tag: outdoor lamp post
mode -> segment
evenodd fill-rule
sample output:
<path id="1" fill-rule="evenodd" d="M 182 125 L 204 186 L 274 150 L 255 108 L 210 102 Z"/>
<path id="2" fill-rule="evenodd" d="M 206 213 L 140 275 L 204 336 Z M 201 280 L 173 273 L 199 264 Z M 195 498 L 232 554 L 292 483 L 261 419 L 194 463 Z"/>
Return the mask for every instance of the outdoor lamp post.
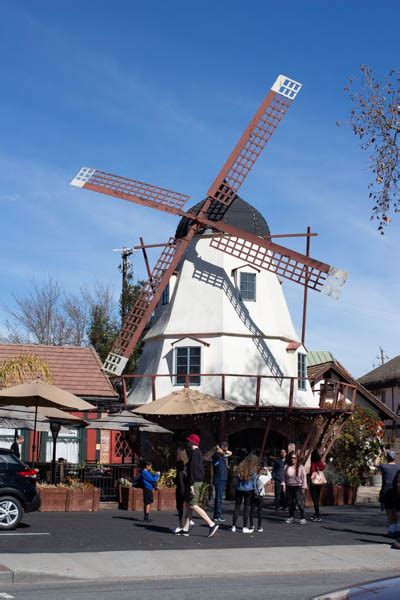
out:
<path id="1" fill-rule="evenodd" d="M 51 422 L 50 425 L 50 429 L 52 434 L 53 442 L 52 468 L 52 484 L 56 484 L 56 448 L 57 440 L 61 426 L 60 424 L 55 422 Z"/>

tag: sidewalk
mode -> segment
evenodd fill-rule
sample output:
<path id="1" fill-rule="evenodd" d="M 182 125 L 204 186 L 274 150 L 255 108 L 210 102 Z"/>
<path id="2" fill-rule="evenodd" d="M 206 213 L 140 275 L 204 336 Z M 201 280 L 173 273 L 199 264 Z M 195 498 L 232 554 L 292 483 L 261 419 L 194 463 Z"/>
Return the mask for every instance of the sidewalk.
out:
<path id="1" fill-rule="evenodd" d="M 226 502 L 226 522 L 212 539 L 207 538 L 208 528 L 199 522 L 189 537 L 174 536 L 169 529 L 176 525 L 176 515 L 172 513 L 154 513 L 152 523 L 144 523 L 141 513 L 108 510 L 97 513 L 31 513 L 26 516 L 22 525 L 14 532 L 0 534 L 0 577 L 0 582 L 46 581 L 64 579 L 100 580 L 222 576 L 262 574 L 341 572 L 366 571 L 373 579 L 374 573 L 390 572 L 399 568 L 400 552 L 392 549 L 392 540 L 385 537 L 386 518 L 377 505 L 363 504 L 352 507 L 327 507 L 322 510 L 323 522 L 302 525 L 285 523 L 286 514 L 265 508 L 264 533 L 243 534 L 240 529 L 236 534 L 230 531 L 232 506 Z"/>
<path id="2" fill-rule="evenodd" d="M 399 569 L 400 552 L 391 550 L 389 545 L 379 546 L 372 544 L 353 546 L 310 546 L 299 552 L 299 547 L 273 548 L 239 548 L 226 550 L 186 550 L 183 556 L 182 550 L 156 551 L 131 551 L 90 553 L 22 554 L 14 555 L 0 554 L 0 561 L 9 571 L 0 572 L 0 582 L 19 582 L 67 579 L 92 580 L 108 580 L 187 577 L 209 577 L 216 576 L 295 573 L 347 572 L 364 571 L 373 578 L 373 572 L 394 571 Z"/>

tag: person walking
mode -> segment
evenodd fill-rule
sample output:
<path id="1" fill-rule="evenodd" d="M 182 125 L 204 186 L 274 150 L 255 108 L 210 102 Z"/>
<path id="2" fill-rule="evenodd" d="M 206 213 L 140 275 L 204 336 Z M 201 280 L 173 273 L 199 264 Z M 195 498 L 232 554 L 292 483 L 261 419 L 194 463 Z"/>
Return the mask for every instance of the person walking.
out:
<path id="1" fill-rule="evenodd" d="M 160 472 L 152 473 L 151 468 L 152 467 L 151 462 L 144 460 L 140 477 L 140 483 L 143 490 L 144 519 L 145 522 L 150 522 L 150 511 L 151 505 L 154 501 L 153 492 L 154 489 L 160 476 Z"/>
<path id="2" fill-rule="evenodd" d="M 247 527 L 248 522 L 251 499 L 256 489 L 256 483 L 258 463 L 258 458 L 254 454 L 250 454 L 239 463 L 234 480 L 235 490 L 235 503 L 232 526 L 232 532 L 236 533 L 236 527 L 242 501 L 244 506 L 243 511 L 243 533 L 252 533 L 253 530 Z"/>
<path id="3" fill-rule="evenodd" d="M 176 464 L 175 491 L 176 506 L 178 514 L 179 523 L 178 527 L 172 529 L 172 533 L 176 534 L 180 534 L 183 528 L 184 520 L 184 511 L 185 495 L 187 472 L 187 466 L 189 459 L 185 448 L 181 446 L 177 450 Z M 190 521 L 190 528 L 196 524 L 192 521 Z"/>
<path id="4" fill-rule="evenodd" d="M 325 475 L 323 472 L 325 470 L 325 466 L 317 449 L 313 451 L 311 455 L 310 476 L 310 492 L 314 508 L 314 515 L 310 519 L 311 521 L 318 522 L 322 521 L 319 511 L 321 490 L 323 485 L 327 483 Z"/>
<path id="5" fill-rule="evenodd" d="M 257 532 L 263 532 L 262 521 L 263 503 L 265 495 L 265 486 L 270 482 L 272 478 L 268 468 L 263 466 L 259 469 L 258 474 L 256 478 L 256 487 L 253 494 L 251 498 L 250 511 L 250 529 L 254 532 L 254 516 L 256 510 L 257 512 Z"/>
<path id="6" fill-rule="evenodd" d="M 187 441 L 189 449 L 189 461 L 187 465 L 187 472 L 185 490 L 185 502 L 186 508 L 183 528 L 179 535 L 189 536 L 189 532 L 192 513 L 194 512 L 207 523 L 209 530 L 208 537 L 213 537 L 220 526 L 212 520 L 207 514 L 205 510 L 199 506 L 199 498 L 200 492 L 204 479 L 204 467 L 203 456 L 199 447 L 200 439 L 197 434 L 192 433 L 187 437 Z"/>
<path id="7" fill-rule="evenodd" d="M 379 499 L 381 506 L 386 512 L 388 523 L 388 530 L 387 535 L 390 537 L 396 538 L 400 532 L 399 528 L 397 512 L 397 500 L 394 493 L 393 483 L 400 467 L 396 462 L 396 454 L 391 450 L 386 450 L 386 457 L 387 463 L 379 465 L 379 468 L 382 474 L 382 486 L 379 495 Z"/>
<path id="8" fill-rule="evenodd" d="M 288 463 L 285 467 L 285 477 L 282 486 L 287 495 L 287 499 L 289 511 L 289 516 L 286 520 L 287 525 L 294 522 L 295 506 L 298 506 L 300 514 L 300 524 L 305 526 L 306 522 L 304 508 L 304 493 L 307 488 L 307 480 L 304 466 L 300 464 L 295 452 L 291 452 L 288 457 Z"/>
<path id="9" fill-rule="evenodd" d="M 10 449 L 17 458 L 19 459 L 21 458 L 21 454 L 20 447 L 24 442 L 24 437 L 20 435 L 19 434 L 11 445 Z"/>
<path id="10" fill-rule="evenodd" d="M 287 453 L 285 449 L 281 449 L 279 457 L 275 458 L 272 469 L 272 478 L 274 482 L 274 498 L 275 510 L 284 510 L 286 506 L 286 499 L 284 489 L 282 483 L 284 480 L 284 475 L 287 456 Z"/>
<path id="11" fill-rule="evenodd" d="M 225 441 L 216 446 L 215 452 L 212 456 L 212 461 L 214 472 L 213 480 L 214 486 L 214 510 L 213 517 L 214 521 L 219 523 L 226 522 L 222 512 L 222 502 L 224 497 L 228 479 L 228 459 L 232 454 L 228 447 L 228 442 Z"/>

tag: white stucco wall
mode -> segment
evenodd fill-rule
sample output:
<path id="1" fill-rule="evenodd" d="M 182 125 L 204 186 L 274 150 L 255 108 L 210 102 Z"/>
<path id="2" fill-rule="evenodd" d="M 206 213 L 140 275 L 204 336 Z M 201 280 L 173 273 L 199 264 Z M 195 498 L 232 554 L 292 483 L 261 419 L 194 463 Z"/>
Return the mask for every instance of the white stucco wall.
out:
<path id="1" fill-rule="evenodd" d="M 177 388 L 171 376 L 175 371 L 174 349 L 179 345 L 201 347 L 203 373 L 232 373 L 258 375 L 271 375 L 272 379 L 262 379 L 260 399 L 262 405 L 284 406 L 288 404 L 290 382 L 282 377 L 297 377 L 297 352 L 306 352 L 302 346 L 296 352 L 286 352 L 289 341 L 299 341 L 292 322 L 280 282 L 273 272 L 257 271 L 237 259 L 210 247 L 208 236 L 198 236 L 191 244 L 178 276 L 170 282 L 170 304 L 157 308 L 152 326 L 146 335 L 144 349 L 137 372 L 165 374 L 170 376 L 156 379 L 157 397 L 162 397 Z M 255 402 L 256 379 L 227 377 L 225 383 L 225 398 L 248 405 Z M 256 273 L 256 301 L 241 301 L 238 288 L 240 270 Z M 151 381 L 139 380 L 129 398 L 132 403 L 141 404 L 151 400 Z M 294 404 L 298 406 L 318 406 L 308 383 L 305 391 L 298 390 L 295 383 Z M 203 377 L 199 390 L 221 396 L 221 377 Z M 186 336 L 199 337 L 201 341 L 192 340 Z"/>

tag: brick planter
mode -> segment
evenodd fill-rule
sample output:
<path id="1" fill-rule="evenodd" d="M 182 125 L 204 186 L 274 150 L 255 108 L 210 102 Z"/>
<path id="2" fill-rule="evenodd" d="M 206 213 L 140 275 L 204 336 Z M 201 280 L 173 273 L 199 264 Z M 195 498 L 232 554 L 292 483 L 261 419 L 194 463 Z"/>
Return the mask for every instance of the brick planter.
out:
<path id="1" fill-rule="evenodd" d="M 134 488 L 130 487 L 124 487 L 120 486 L 119 491 L 119 509 L 124 510 L 132 510 Z"/>
<path id="2" fill-rule="evenodd" d="M 41 499 L 40 512 L 65 512 L 66 508 L 68 491 L 66 488 L 42 488 L 38 487 Z"/>
<path id="3" fill-rule="evenodd" d="M 66 508 L 66 512 L 91 511 L 99 511 L 100 493 L 100 488 L 95 488 L 77 489 L 68 489 Z"/>
<path id="4" fill-rule="evenodd" d="M 170 511 L 176 509 L 176 492 L 175 488 L 162 488 L 158 490 L 158 511 Z"/>

